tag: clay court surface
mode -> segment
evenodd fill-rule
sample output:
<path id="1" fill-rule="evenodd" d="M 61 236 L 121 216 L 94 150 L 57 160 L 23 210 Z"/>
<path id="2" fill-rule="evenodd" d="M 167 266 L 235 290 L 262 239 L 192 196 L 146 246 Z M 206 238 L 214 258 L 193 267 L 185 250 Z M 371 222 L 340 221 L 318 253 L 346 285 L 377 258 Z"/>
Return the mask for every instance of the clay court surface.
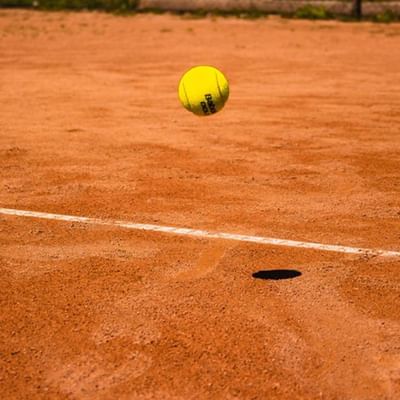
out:
<path id="1" fill-rule="evenodd" d="M 400 251 L 400 25 L 383 25 L 280 20 L 275 18 L 250 21 L 227 18 L 193 19 L 168 15 L 115 16 L 97 13 L 45 13 L 21 11 L 0 11 L 0 207 L 305 241 Z M 289 399 L 386 400 L 400 398 L 400 257 L 349 254 L 192 237 L 0 214 L 0 394 L 2 399 Z M 205 119 L 193 116 L 178 104 L 176 89 L 181 74 L 195 64 L 212 64 L 224 71 L 231 83 L 231 98 L 222 113 Z M 267 279 L 269 270 L 283 270 L 280 280 Z"/>

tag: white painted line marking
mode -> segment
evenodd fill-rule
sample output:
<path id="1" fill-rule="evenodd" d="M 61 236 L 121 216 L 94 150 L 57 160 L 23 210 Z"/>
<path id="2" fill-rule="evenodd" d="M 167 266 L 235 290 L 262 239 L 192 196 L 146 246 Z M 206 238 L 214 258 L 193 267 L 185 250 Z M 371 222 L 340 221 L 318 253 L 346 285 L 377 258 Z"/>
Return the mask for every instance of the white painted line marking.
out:
<path id="1" fill-rule="evenodd" d="M 0 208 L 0 214 L 6 215 L 44 219 L 83 223 L 87 224 L 113 226 L 129 229 L 176 234 L 202 238 L 215 239 L 221 239 L 246 242 L 268 245 L 282 246 L 298 248 L 302 248 L 351 254 L 388 256 L 395 257 L 400 257 L 400 251 L 393 251 L 377 249 L 358 248 L 338 245 L 332 245 L 275 238 L 235 234 L 219 232 L 212 232 L 187 228 L 183 228 L 145 224 L 114 220 L 106 220 L 95 218 L 57 214 L 29 211 L 4 208 Z"/>

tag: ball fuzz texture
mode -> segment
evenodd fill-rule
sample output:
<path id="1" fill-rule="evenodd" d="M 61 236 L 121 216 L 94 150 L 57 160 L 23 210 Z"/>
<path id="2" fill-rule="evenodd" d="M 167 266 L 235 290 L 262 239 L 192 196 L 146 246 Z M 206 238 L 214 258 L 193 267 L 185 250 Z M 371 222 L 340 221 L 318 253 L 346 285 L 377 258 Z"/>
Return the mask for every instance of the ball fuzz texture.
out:
<path id="1" fill-rule="evenodd" d="M 229 85 L 225 76 L 216 68 L 209 66 L 197 66 L 188 70 L 182 77 L 179 83 L 178 92 L 180 101 L 185 108 L 195 114 L 201 116 L 206 116 L 214 114 L 223 108 L 229 96 Z"/>

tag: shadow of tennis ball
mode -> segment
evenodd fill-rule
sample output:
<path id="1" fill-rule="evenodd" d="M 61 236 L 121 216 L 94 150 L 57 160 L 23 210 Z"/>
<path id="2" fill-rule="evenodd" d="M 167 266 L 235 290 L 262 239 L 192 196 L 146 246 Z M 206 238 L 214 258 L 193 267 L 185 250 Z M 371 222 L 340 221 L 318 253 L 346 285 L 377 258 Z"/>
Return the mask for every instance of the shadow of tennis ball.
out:
<path id="1" fill-rule="evenodd" d="M 298 277 L 302 275 L 303 274 L 299 271 L 292 269 L 275 269 L 273 270 L 261 270 L 252 274 L 252 277 L 256 279 L 267 280 L 279 280 L 290 279 Z"/>

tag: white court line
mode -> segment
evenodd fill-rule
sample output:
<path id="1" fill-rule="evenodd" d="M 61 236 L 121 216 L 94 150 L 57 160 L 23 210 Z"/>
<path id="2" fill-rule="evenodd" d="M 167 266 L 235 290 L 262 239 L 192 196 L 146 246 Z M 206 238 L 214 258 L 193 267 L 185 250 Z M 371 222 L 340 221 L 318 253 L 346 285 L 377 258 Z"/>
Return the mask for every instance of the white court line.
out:
<path id="1" fill-rule="evenodd" d="M 4 208 L 0 208 L 0 214 L 6 215 L 44 219 L 72 222 L 76 222 L 95 225 L 115 226 L 128 229 L 167 233 L 173 234 L 212 239 L 221 239 L 246 242 L 268 245 L 302 248 L 351 254 L 388 256 L 395 257 L 400 257 L 400 251 L 393 251 L 377 249 L 359 248 L 337 245 L 331 245 L 318 243 L 298 241 L 258 236 L 254 236 L 217 232 L 212 232 L 187 228 L 183 228 L 145 224 L 114 220 L 109 220 L 87 217 L 65 215 L 12 209 Z"/>

